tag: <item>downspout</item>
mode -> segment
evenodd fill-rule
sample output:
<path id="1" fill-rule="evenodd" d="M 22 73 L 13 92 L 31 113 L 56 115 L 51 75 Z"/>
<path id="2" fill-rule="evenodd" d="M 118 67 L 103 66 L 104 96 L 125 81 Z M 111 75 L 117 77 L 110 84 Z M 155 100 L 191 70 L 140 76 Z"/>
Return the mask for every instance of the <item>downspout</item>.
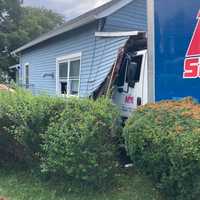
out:
<path id="1" fill-rule="evenodd" d="M 101 32 L 104 30 L 106 22 L 106 18 L 102 18 L 99 20 L 98 27 L 98 31 Z"/>
<path id="2" fill-rule="evenodd" d="M 94 34 L 95 39 L 94 42 L 94 46 L 92 59 L 90 69 L 89 77 L 87 83 L 87 87 L 86 92 L 87 90 L 87 95 L 89 96 L 92 94 L 89 94 L 89 88 L 91 88 L 91 85 L 94 84 L 95 80 L 90 80 L 93 73 L 93 67 L 94 61 L 96 50 L 96 37 Z M 106 23 L 106 18 L 102 18 L 98 20 L 97 28 L 98 32 L 99 32 L 103 31 Z"/>

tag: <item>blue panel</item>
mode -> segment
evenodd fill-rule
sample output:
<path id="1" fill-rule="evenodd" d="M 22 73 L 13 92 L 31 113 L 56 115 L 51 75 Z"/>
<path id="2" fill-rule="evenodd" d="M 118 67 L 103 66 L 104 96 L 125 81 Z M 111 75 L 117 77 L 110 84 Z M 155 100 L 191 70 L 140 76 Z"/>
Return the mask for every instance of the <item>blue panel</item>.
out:
<path id="1" fill-rule="evenodd" d="M 146 0 L 133 0 L 133 1 L 117 11 L 108 17 L 106 22 L 105 31 L 131 31 L 135 30 L 142 31 L 146 31 L 147 29 L 147 11 Z"/>
<path id="2" fill-rule="evenodd" d="M 112 67 L 114 63 L 117 58 L 119 49 L 124 46 L 126 42 L 128 39 L 128 37 L 124 37 L 104 38 L 98 38 L 97 36 L 96 41 L 96 47 L 94 53 L 94 58 L 92 66 L 91 74 L 89 76 L 90 84 L 88 84 L 89 90 L 89 91 L 93 91 L 98 88 L 98 87 L 105 79 L 112 68 Z"/>
<path id="3" fill-rule="evenodd" d="M 187 50 L 193 34 L 195 27 L 197 23 L 197 15 L 200 8 L 200 0 L 155 0 L 155 66 L 155 78 L 156 82 L 155 85 L 156 99 L 157 101 L 167 99 L 177 99 L 188 96 L 191 96 L 199 100 L 200 100 L 200 94 L 199 90 L 200 86 L 200 78 L 190 79 L 183 79 L 184 67 L 184 62 L 186 55 Z"/>

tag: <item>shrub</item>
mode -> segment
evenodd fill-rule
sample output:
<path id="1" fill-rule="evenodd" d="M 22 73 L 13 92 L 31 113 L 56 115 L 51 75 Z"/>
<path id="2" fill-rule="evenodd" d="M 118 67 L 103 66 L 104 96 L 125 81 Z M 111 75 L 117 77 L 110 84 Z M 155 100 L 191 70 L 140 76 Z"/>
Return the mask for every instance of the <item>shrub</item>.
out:
<path id="1" fill-rule="evenodd" d="M 96 186 L 101 186 L 105 183 L 110 183 L 114 176 L 117 165 L 117 150 L 118 134 L 121 130 L 119 113 L 117 109 L 109 100 L 101 99 L 95 102 L 91 100 L 71 99 L 64 99 L 45 96 L 33 96 L 32 94 L 22 90 L 18 90 L 15 92 L 0 92 L 0 152 L 1 160 L 12 160 L 13 158 L 17 161 L 24 161 L 32 167 L 35 163 L 37 167 L 41 164 L 42 171 L 49 174 L 74 180 L 86 182 Z"/>
<path id="2" fill-rule="evenodd" d="M 43 150 L 43 159 L 42 168 L 43 172 L 49 173 L 55 175 L 60 175 L 69 180 L 75 180 L 79 182 L 83 182 L 95 186 L 101 186 L 105 183 L 109 183 L 113 178 L 117 166 L 116 157 L 117 144 L 116 141 L 117 135 L 120 124 L 119 120 L 120 116 L 117 109 L 109 100 L 101 99 L 95 102 L 91 100 L 68 99 L 65 109 L 58 120 L 54 122 L 52 122 L 47 132 L 43 136 L 44 141 Z"/>
<path id="3" fill-rule="evenodd" d="M 38 160 L 38 154 L 40 151 L 42 142 L 41 135 L 43 133 L 46 131 L 51 120 L 55 118 L 58 114 L 64 110 L 65 105 L 65 101 L 58 98 L 54 98 L 46 96 L 34 96 L 30 93 L 26 92 L 22 90 L 18 90 L 15 92 L 1 92 L 0 95 L 0 142 L 1 140 L 0 149 L 1 147 L 0 153 L 4 154 L 3 150 L 6 150 L 9 155 L 15 154 L 14 158 L 15 157 L 20 160 Z"/>
<path id="4" fill-rule="evenodd" d="M 200 105 L 196 104 L 190 100 L 187 99 L 179 102 L 162 102 L 157 104 L 153 104 L 142 107 L 129 119 L 124 130 L 124 136 L 128 153 L 136 166 L 144 173 L 152 177 L 160 188 L 160 189 L 164 191 L 170 199 L 191 200 L 195 200 L 199 199 L 200 191 Z"/>

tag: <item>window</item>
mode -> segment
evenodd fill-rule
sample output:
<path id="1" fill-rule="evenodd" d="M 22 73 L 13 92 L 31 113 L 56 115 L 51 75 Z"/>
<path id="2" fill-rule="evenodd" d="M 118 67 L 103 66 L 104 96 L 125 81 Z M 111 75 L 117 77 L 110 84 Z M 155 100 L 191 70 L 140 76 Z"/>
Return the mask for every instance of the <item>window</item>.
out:
<path id="1" fill-rule="evenodd" d="M 26 64 L 25 67 L 25 86 L 28 90 L 29 86 L 29 64 Z"/>
<path id="2" fill-rule="evenodd" d="M 130 79 L 134 79 L 132 80 L 136 83 L 140 81 L 140 77 L 142 65 L 143 55 L 138 55 L 140 56 L 134 56 L 131 61 L 131 63 L 129 63 L 126 75 L 126 82 L 129 82 Z"/>
<path id="3" fill-rule="evenodd" d="M 73 54 L 75 55 L 68 56 L 61 58 L 57 59 L 57 88 L 58 94 L 72 96 L 78 96 L 79 94 L 80 76 L 80 63 L 81 63 L 80 59 L 81 55 L 79 54 Z"/>

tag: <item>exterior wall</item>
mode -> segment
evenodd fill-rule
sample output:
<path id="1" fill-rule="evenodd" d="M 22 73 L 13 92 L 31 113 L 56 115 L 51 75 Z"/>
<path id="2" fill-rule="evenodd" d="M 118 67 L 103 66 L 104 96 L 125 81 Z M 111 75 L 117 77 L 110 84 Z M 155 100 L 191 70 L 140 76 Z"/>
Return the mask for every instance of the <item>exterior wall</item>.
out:
<path id="1" fill-rule="evenodd" d="M 35 94 L 42 93 L 47 93 L 51 95 L 56 95 L 56 77 L 52 78 L 53 77 L 43 77 L 43 73 L 54 73 L 56 76 L 56 58 L 70 54 L 77 53 L 82 53 L 81 73 L 80 96 L 85 96 L 86 91 L 86 87 L 88 80 L 88 76 L 87 76 L 90 72 L 91 64 L 95 42 L 95 38 L 94 35 L 97 25 L 94 23 L 72 32 L 64 35 L 61 37 L 52 40 L 37 46 L 26 51 L 21 55 L 21 62 L 23 78 L 24 83 L 24 67 L 26 63 L 29 63 L 30 77 L 30 85 L 34 86 L 30 88 Z"/>
<path id="2" fill-rule="evenodd" d="M 30 85 L 34 85 L 30 88 L 34 94 L 42 93 L 46 93 L 50 95 L 56 95 L 56 58 L 71 54 L 82 53 L 81 61 L 80 84 L 80 97 L 88 97 L 105 79 L 116 59 L 118 50 L 126 43 L 128 37 L 121 37 L 107 38 L 95 37 L 95 33 L 98 29 L 98 25 L 95 21 L 94 23 L 81 27 L 78 29 L 62 35 L 29 49 L 24 51 L 21 56 L 20 61 L 22 68 L 21 74 L 23 75 L 22 80 L 25 81 L 24 74 L 24 67 L 28 62 L 30 73 Z M 102 31 L 123 31 L 146 30 L 146 0 L 132 0 L 134 1 L 107 18 L 104 30 Z M 43 77 L 44 73 L 54 73 L 55 77 Z"/>
<path id="3" fill-rule="evenodd" d="M 43 77 L 44 73 L 54 73 L 56 76 L 56 58 L 66 55 L 76 53 L 82 53 L 81 61 L 80 84 L 80 97 L 86 97 L 90 95 L 105 79 L 116 59 L 119 48 L 123 47 L 128 38 L 127 37 L 111 38 L 104 38 L 96 37 L 95 39 L 96 24 L 91 24 L 83 29 L 73 32 L 68 36 L 66 35 L 59 39 L 57 39 L 31 49 L 22 54 L 20 61 L 21 61 L 23 79 L 23 83 L 25 82 L 24 73 L 24 67 L 27 63 L 29 64 L 30 78 L 30 90 L 35 94 L 42 93 L 46 93 L 50 95 L 56 95 L 56 77 Z"/>
<path id="4" fill-rule="evenodd" d="M 96 40 L 96 46 L 94 56 L 95 58 L 93 62 L 93 67 L 90 76 L 89 75 L 90 84 L 88 84 L 89 90 L 90 91 L 95 91 L 98 87 L 105 79 L 112 68 L 112 67 L 114 63 L 117 58 L 119 49 L 124 46 L 126 42 L 128 39 L 128 37 L 119 37 L 109 38 L 97 37 Z"/>
<path id="5" fill-rule="evenodd" d="M 147 0 L 133 0 L 132 2 L 119 10 L 111 15 L 107 18 L 105 27 L 105 31 L 132 31 L 136 30 L 141 31 L 146 31 L 147 29 Z"/>

